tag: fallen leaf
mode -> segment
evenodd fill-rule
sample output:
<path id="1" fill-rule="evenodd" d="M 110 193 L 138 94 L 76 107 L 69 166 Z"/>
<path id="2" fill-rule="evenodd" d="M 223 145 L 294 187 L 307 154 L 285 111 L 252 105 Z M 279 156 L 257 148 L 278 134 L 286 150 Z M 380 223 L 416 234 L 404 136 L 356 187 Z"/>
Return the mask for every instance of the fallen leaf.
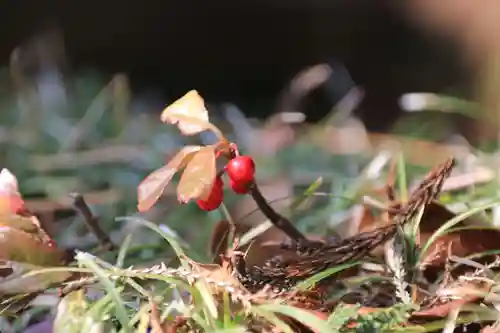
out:
<path id="1" fill-rule="evenodd" d="M 440 270 L 445 264 L 449 255 L 454 255 L 460 257 L 465 257 L 474 254 L 497 249 L 500 238 L 500 230 L 484 229 L 467 229 L 463 230 L 458 230 L 441 236 L 433 243 L 423 255 L 422 260 L 422 266 L 429 270 L 433 269 Z M 456 216 L 455 214 L 439 203 L 435 202 L 428 206 L 424 214 L 420 223 L 420 228 L 421 244 L 425 244 L 437 229 L 441 227 L 446 222 Z M 470 226 L 480 226 L 481 222 L 475 221 L 474 217 L 469 217 L 455 226 L 454 228 Z"/>
<path id="2" fill-rule="evenodd" d="M 373 230 L 380 226 L 389 224 L 388 223 L 384 223 L 378 220 L 371 209 L 369 207 L 362 205 L 364 206 L 357 206 L 356 209 L 353 209 L 352 219 L 347 224 L 353 224 L 357 226 L 357 232 L 353 233 L 354 234 L 365 231 Z"/>
<path id="3" fill-rule="evenodd" d="M 0 278 L 0 295 L 11 295 L 40 292 L 56 284 L 63 282 L 72 276 L 72 272 L 57 271 L 59 272 L 46 272 L 46 273 L 29 276 L 24 276 L 28 273 L 32 271 L 43 269 L 43 266 L 35 265 L 13 261 L 0 261 L 0 268 L 5 271 L 8 269 L 10 270 L 9 274 L 3 274 Z"/>
<path id="4" fill-rule="evenodd" d="M 0 214 L 0 226 L 7 226 L 29 233 L 37 233 L 41 228 L 39 224 L 37 219 L 31 217 L 12 214 Z"/>
<path id="5" fill-rule="evenodd" d="M 203 147 L 195 154 L 187 165 L 183 173 L 177 188 L 178 201 L 185 203 L 193 199 L 198 199 L 205 200 L 209 197 L 216 174 L 216 169 L 215 146 L 213 145 Z"/>
<path id="6" fill-rule="evenodd" d="M 44 236 L 27 232 L 8 226 L 0 226 L 0 260 L 5 261 L 14 261 L 22 263 L 28 263 L 33 265 L 46 266 L 52 266 L 61 264 L 66 256 L 65 252 L 44 241 Z"/>
<path id="7" fill-rule="evenodd" d="M 138 211 L 143 212 L 149 210 L 157 201 L 162 194 L 166 186 L 168 185 L 175 173 L 183 169 L 192 160 L 195 155 L 202 147 L 200 146 L 185 146 L 163 167 L 153 172 L 145 179 L 141 183 L 138 187 Z"/>
<path id="8" fill-rule="evenodd" d="M 196 90 L 191 90 L 182 97 L 167 107 L 161 114 L 161 120 L 166 123 L 176 124 L 181 132 L 186 135 L 194 135 L 212 127 L 209 121 L 208 112 L 205 106 L 203 98 L 198 93 Z"/>
<path id="9" fill-rule="evenodd" d="M 480 298 L 477 296 L 473 296 L 460 299 L 456 299 L 446 303 L 437 305 L 427 309 L 423 309 L 412 313 L 412 319 L 435 318 L 446 318 L 451 311 L 461 307 L 466 304 L 474 302 Z"/>

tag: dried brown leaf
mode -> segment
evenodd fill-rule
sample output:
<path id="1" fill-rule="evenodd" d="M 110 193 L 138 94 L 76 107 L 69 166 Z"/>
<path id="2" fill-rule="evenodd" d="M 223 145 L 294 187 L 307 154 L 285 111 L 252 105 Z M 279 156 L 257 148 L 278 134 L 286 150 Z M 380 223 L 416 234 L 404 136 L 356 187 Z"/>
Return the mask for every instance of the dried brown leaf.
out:
<path id="1" fill-rule="evenodd" d="M 440 271 L 445 264 L 450 254 L 460 257 L 465 257 L 474 254 L 497 249 L 500 238 L 500 231 L 488 229 L 467 229 L 460 230 L 443 235 L 434 242 L 423 255 L 422 265 L 428 271 L 434 269 Z M 420 227 L 421 243 L 424 245 L 433 234 L 442 224 L 456 216 L 455 214 L 439 203 L 435 202 L 428 206 L 420 222 Z M 455 226 L 457 228 L 468 226 L 481 225 L 481 222 L 475 221 L 474 217 L 469 217 Z"/>
<path id="2" fill-rule="evenodd" d="M 273 226 L 268 229 L 254 238 L 249 245 L 246 245 L 238 247 L 239 251 L 245 252 L 245 260 L 249 266 L 261 266 L 271 257 L 279 253 L 275 251 L 283 251 L 280 246 L 286 238 L 283 232 L 275 227 Z M 210 243 L 210 253 L 213 255 L 215 263 L 220 263 L 220 255 L 225 254 L 228 242 L 228 236 L 230 232 L 231 224 L 227 221 L 221 220 L 213 227 Z M 236 223 L 235 237 L 238 237 L 250 231 L 253 227 L 246 224 L 240 223 Z M 311 239 L 315 237 L 312 235 Z"/>
<path id="3" fill-rule="evenodd" d="M 437 305 L 427 309 L 422 309 L 418 311 L 412 313 L 412 319 L 435 318 L 443 318 L 447 317 L 450 312 L 456 309 L 461 307 L 466 304 L 474 302 L 480 299 L 480 297 L 476 295 L 471 296 L 465 296 L 461 299 L 456 299 L 446 303 Z"/>
<path id="4" fill-rule="evenodd" d="M 200 146 L 185 146 L 163 167 L 153 172 L 145 179 L 141 183 L 138 187 L 138 211 L 143 212 L 149 210 L 156 202 L 162 194 L 165 188 L 171 180 L 175 173 L 183 169 L 192 160 L 196 153 L 203 148 Z"/>
<path id="5" fill-rule="evenodd" d="M 181 132 L 186 135 L 194 135 L 210 128 L 212 126 L 209 122 L 208 112 L 205 106 L 203 98 L 198 93 L 196 90 L 191 90 L 182 97 L 167 107 L 161 114 L 161 120 L 166 123 L 176 124 Z"/>
<path id="6" fill-rule="evenodd" d="M 349 222 L 353 223 L 357 223 L 358 227 L 358 232 L 360 232 L 372 230 L 382 225 L 380 221 L 378 220 L 377 219 L 370 208 L 365 206 L 361 206 L 360 211 L 357 211 L 357 214 L 353 216 L 353 220 Z"/>
<path id="7" fill-rule="evenodd" d="M 31 217 L 12 214 L 8 213 L 9 214 L 0 214 L 0 226 L 7 226 L 29 233 L 38 233 L 41 229 L 39 222 L 36 218 Z"/>
<path id="8" fill-rule="evenodd" d="M 221 260 L 220 256 L 226 254 L 226 251 L 228 243 L 228 237 L 230 233 L 231 223 L 226 220 L 220 220 L 214 225 L 210 239 L 209 246 L 209 251 L 213 257 L 214 263 L 220 264 Z M 252 228 L 248 226 L 240 223 L 235 224 L 235 236 L 238 236 L 246 232 Z"/>
<path id="9" fill-rule="evenodd" d="M 29 233 L 9 226 L 3 225 L 0 228 L 0 260 L 7 261 L 14 261 L 22 263 L 27 263 L 40 266 L 52 266 L 60 264 L 64 261 L 65 256 L 65 252 L 55 247 L 51 244 L 46 242 L 45 235 L 41 234 L 37 234 Z"/>
<path id="10" fill-rule="evenodd" d="M 216 176 L 216 168 L 215 145 L 202 147 L 194 156 L 185 168 L 177 189 L 178 200 L 184 203 L 194 199 L 206 200 L 209 196 Z"/>

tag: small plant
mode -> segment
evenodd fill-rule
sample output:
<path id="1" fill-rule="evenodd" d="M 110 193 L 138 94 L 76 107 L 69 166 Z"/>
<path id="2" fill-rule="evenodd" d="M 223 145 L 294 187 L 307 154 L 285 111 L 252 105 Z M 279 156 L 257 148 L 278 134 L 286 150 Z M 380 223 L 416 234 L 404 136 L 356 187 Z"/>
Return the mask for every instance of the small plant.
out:
<path id="1" fill-rule="evenodd" d="M 266 217 L 294 241 L 306 241 L 306 237 L 294 227 L 292 223 L 272 209 L 260 192 L 254 178 L 256 167 L 252 156 L 240 155 L 236 143 L 229 141 L 215 125 L 210 122 L 203 98 L 195 90 L 191 90 L 164 110 L 161 116 L 161 120 L 166 123 L 177 125 L 182 134 L 189 136 L 208 130 L 212 131 L 217 137 L 217 142 L 206 146 L 185 146 L 163 167 L 150 174 L 138 187 L 138 210 L 144 212 L 151 208 L 157 201 L 176 173 L 184 169 L 177 188 L 177 199 L 183 205 L 195 199 L 200 208 L 206 211 L 210 211 L 219 207 L 223 200 L 223 186 L 222 175 L 227 172 L 231 189 L 238 194 L 250 194 Z M 223 169 L 217 170 L 216 163 L 217 159 L 226 159 L 227 163 Z"/>

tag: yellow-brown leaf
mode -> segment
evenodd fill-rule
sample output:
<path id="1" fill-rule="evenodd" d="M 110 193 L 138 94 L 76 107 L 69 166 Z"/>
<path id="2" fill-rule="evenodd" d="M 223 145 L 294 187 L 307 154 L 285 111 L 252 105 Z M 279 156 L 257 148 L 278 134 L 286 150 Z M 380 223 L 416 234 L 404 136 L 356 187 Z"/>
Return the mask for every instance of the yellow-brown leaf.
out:
<path id="1" fill-rule="evenodd" d="M 203 98 L 198 93 L 196 90 L 191 90 L 182 97 L 170 105 L 162 112 L 161 119 L 164 123 L 176 124 L 181 132 L 185 135 L 194 135 L 210 128 L 212 126 L 209 122 L 208 112 L 205 106 Z"/>
<path id="2" fill-rule="evenodd" d="M 178 200 L 184 203 L 194 199 L 199 199 L 206 200 L 210 194 L 216 175 L 216 169 L 215 146 L 207 146 L 200 149 L 198 153 L 191 160 L 184 171 L 177 189 Z"/>
<path id="3" fill-rule="evenodd" d="M 200 146 L 186 146 L 179 151 L 165 166 L 153 172 L 144 180 L 141 183 L 138 187 L 138 211 L 143 212 L 149 210 L 156 202 L 162 194 L 165 188 L 171 180 L 174 174 L 185 167 L 202 147 Z"/>

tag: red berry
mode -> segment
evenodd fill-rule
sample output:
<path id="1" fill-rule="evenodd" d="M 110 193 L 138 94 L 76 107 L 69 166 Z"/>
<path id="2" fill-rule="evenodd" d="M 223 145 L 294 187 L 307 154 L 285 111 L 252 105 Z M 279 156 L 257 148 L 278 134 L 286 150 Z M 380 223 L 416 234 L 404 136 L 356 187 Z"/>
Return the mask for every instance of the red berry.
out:
<path id="1" fill-rule="evenodd" d="M 238 182 L 235 181 L 230 178 L 230 185 L 233 191 L 238 194 L 244 194 L 248 193 L 250 184 L 248 181 L 248 183 Z"/>
<path id="2" fill-rule="evenodd" d="M 197 203 L 199 207 L 203 210 L 207 211 L 211 211 L 216 209 L 219 207 L 223 200 L 223 182 L 221 178 L 217 177 L 214 182 L 211 192 L 209 196 L 206 200 L 197 200 Z"/>
<path id="3" fill-rule="evenodd" d="M 245 185 L 249 183 L 253 180 L 255 173 L 255 164 L 253 160 L 250 156 L 237 156 L 228 162 L 226 167 L 227 173 L 230 179 L 236 183 L 245 184 Z"/>
<path id="4" fill-rule="evenodd" d="M 215 180 L 212 186 L 212 191 L 217 188 L 222 189 L 223 187 L 223 181 L 221 177 L 219 176 L 218 175 L 215 179 Z"/>

